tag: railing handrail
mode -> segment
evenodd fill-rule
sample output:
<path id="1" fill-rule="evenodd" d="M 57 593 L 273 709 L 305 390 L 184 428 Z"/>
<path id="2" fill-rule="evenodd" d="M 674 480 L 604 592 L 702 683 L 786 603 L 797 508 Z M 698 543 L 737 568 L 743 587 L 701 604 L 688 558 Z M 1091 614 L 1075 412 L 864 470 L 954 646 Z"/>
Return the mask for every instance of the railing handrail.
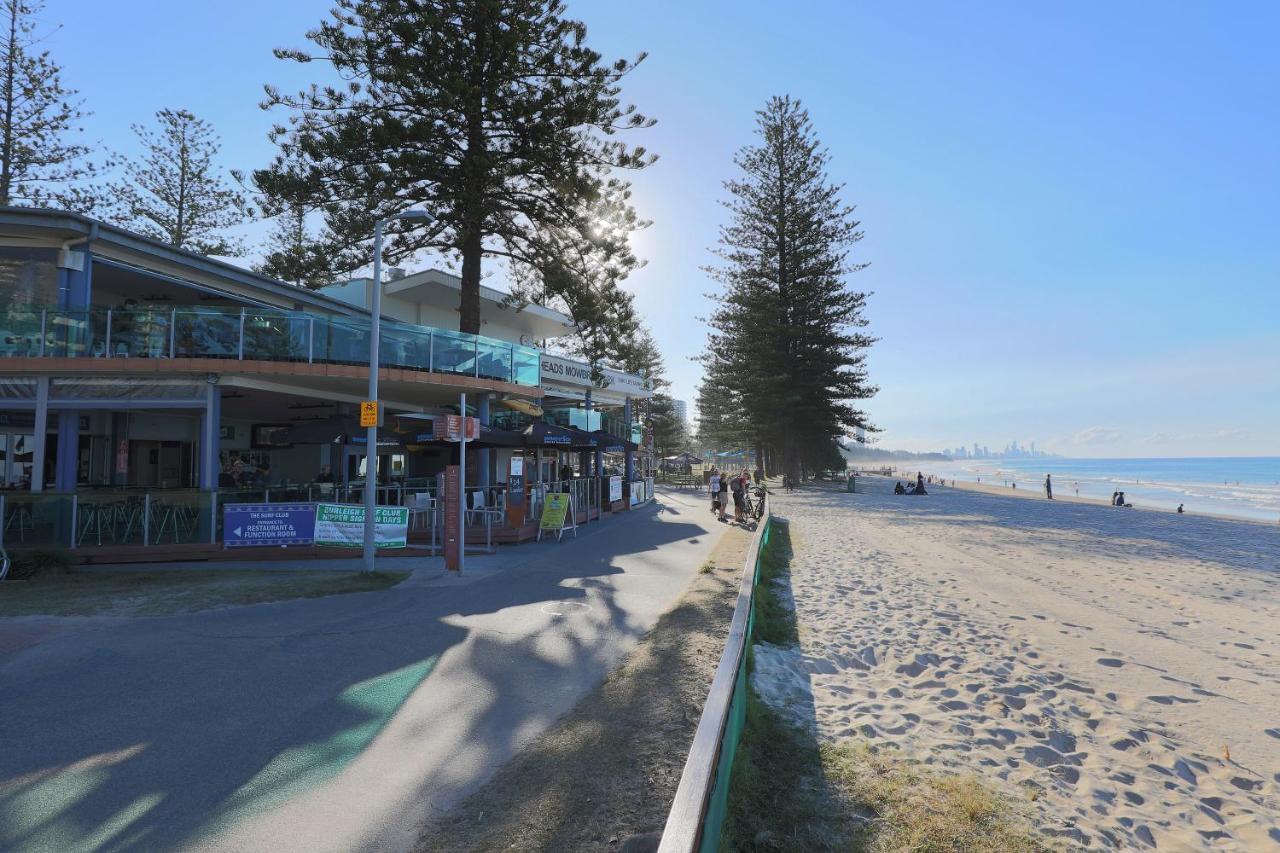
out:
<path id="1" fill-rule="evenodd" d="M 712 682 L 661 838 L 659 853 L 692 853 L 700 848 L 709 799 L 716 783 L 725 730 L 728 723 L 743 658 L 746 653 L 758 566 L 764 534 L 771 520 L 767 496 L 765 507 L 748 549 L 726 644 Z"/>

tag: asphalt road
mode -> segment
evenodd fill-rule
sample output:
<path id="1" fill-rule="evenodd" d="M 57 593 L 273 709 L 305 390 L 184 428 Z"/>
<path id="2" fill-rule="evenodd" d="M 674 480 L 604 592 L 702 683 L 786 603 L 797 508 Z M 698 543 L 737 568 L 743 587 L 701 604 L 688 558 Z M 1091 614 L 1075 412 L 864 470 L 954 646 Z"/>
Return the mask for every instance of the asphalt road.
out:
<path id="1" fill-rule="evenodd" d="M 575 704 L 676 600 L 723 530 L 697 495 L 660 494 L 659 504 L 581 529 L 579 539 L 503 550 L 511 561 L 461 578 L 434 580 L 426 573 L 384 592 L 258 605 L 175 617 L 65 620 L 37 626 L 37 641 L 0 656 L 0 850 L 151 850 L 196 849 L 248 851 L 402 850 L 412 846 L 424 821 L 482 784 L 492 772 Z"/>

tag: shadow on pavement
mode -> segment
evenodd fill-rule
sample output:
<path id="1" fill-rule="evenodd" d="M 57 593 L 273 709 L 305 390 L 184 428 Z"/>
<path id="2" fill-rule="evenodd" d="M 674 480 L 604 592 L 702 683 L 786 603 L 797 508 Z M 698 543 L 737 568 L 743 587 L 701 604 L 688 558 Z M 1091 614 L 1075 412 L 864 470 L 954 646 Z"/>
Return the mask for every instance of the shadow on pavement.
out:
<path id="1" fill-rule="evenodd" d="M 337 776 L 370 745 L 416 690 L 429 689 L 441 657 L 470 638 L 466 662 L 474 673 L 477 689 L 457 698 L 472 722 L 467 747 L 492 764 L 502 763 L 545 718 L 518 698 L 576 685 L 585 671 L 602 678 L 621 639 L 638 634 L 636 621 L 615 591 L 619 560 L 707 535 L 701 526 L 657 518 L 658 509 L 651 507 L 608 522 L 592 536 L 540 548 L 546 552 L 515 568 L 457 587 L 422 587 L 277 603 L 161 618 L 86 621 L 78 629 L 0 660 L 3 726 L 0 730 L 0 848 L 8 850 L 169 849 L 198 841 L 212 831 L 263 811 Z M 554 601 L 542 625 L 526 612 L 519 617 L 532 636 L 504 636 L 499 630 L 469 628 L 457 623 Z M 606 604 L 584 617 L 555 615 L 589 596 Z M 444 797 L 465 793 L 465 780 Z"/>

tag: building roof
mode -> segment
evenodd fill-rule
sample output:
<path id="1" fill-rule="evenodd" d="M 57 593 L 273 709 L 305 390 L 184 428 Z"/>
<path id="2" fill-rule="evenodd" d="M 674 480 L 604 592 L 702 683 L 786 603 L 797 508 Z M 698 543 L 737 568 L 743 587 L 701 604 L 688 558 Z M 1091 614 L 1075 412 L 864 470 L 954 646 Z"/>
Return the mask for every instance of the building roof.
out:
<path id="1" fill-rule="evenodd" d="M 95 255 L 151 273 L 167 274 L 222 290 L 229 294 L 260 302 L 269 301 L 279 307 L 294 309 L 310 308 L 324 312 L 355 316 L 363 312 L 349 304 L 311 290 L 274 279 L 222 260 L 185 250 L 84 215 L 66 211 L 40 208 L 0 207 L 0 237 L 31 241 L 31 245 L 90 241 Z"/>

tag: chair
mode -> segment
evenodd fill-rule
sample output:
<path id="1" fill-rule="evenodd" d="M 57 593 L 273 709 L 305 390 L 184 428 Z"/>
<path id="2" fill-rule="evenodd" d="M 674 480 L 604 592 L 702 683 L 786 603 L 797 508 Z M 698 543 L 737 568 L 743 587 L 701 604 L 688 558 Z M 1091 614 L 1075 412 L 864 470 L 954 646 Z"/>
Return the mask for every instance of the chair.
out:
<path id="1" fill-rule="evenodd" d="M 474 517 L 477 515 L 484 516 L 486 508 L 484 494 L 482 490 L 478 490 L 471 493 L 468 502 L 468 508 L 465 514 L 467 524 L 474 524 Z"/>
<path id="2" fill-rule="evenodd" d="M 114 355 L 117 357 L 129 357 L 129 347 L 127 343 L 123 341 L 116 341 L 114 348 Z"/>
<path id="3" fill-rule="evenodd" d="M 423 492 L 407 495 L 405 506 L 409 509 L 411 529 L 420 529 L 423 518 L 433 516 L 435 511 L 435 500 L 430 493 Z"/>

